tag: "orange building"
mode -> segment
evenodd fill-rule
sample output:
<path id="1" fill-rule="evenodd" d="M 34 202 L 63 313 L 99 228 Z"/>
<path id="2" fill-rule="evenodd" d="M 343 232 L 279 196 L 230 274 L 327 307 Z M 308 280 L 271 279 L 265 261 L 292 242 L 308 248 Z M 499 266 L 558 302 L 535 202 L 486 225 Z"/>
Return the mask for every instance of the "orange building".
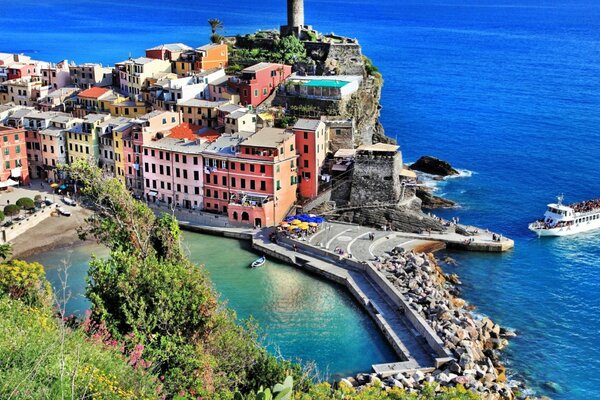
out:
<path id="1" fill-rule="evenodd" d="M 0 155 L 1 159 L 0 166 L 0 187 L 11 186 L 8 182 L 9 179 L 25 184 L 29 182 L 29 172 L 28 168 L 25 136 L 25 132 L 24 128 L 17 128 L 0 126 Z"/>
<path id="2" fill-rule="evenodd" d="M 226 68 L 228 65 L 228 48 L 227 44 L 207 44 L 196 49 L 195 70 L 200 71 L 216 68 Z"/>

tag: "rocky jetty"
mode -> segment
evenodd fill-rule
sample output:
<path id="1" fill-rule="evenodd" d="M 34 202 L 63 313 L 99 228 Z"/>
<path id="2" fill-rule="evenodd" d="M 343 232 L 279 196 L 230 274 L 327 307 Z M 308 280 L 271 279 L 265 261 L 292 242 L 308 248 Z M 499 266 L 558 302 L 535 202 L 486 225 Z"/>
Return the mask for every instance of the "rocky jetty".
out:
<path id="1" fill-rule="evenodd" d="M 429 156 L 423 156 L 410 166 L 410 169 L 432 175 L 442 176 L 443 177 L 455 175 L 460 173 L 450 165 L 447 161 L 441 160 L 437 158 Z"/>
<path id="2" fill-rule="evenodd" d="M 511 331 L 504 329 L 487 318 L 477 319 L 468 311 L 464 300 L 457 297 L 460 281 L 457 275 L 445 275 L 432 255 L 408 253 L 393 253 L 391 259 L 375 265 L 399 291 L 404 294 L 411 307 L 425 318 L 456 359 L 431 372 L 425 373 L 421 371 L 401 373 L 391 377 L 383 378 L 374 374 L 361 374 L 354 378 L 346 378 L 344 382 L 358 388 L 371 385 L 380 385 L 384 387 L 399 387 L 415 393 L 426 384 L 431 384 L 437 388 L 460 385 L 479 394 L 484 399 L 512 399 L 521 397 L 519 383 L 507 381 L 505 368 L 500 362 L 496 353 L 508 344 L 508 337 L 515 335 Z"/>
<path id="3" fill-rule="evenodd" d="M 428 188 L 417 188 L 416 192 L 416 196 L 422 201 L 422 207 L 427 209 L 442 208 L 451 208 L 456 206 L 456 203 L 450 200 L 437 196 L 433 195 L 432 190 Z"/>

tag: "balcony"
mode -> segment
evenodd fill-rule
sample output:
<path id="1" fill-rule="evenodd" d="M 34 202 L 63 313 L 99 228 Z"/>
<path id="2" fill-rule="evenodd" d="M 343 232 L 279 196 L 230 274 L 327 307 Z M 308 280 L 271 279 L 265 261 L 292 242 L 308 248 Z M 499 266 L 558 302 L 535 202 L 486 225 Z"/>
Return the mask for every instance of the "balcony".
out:
<path id="1" fill-rule="evenodd" d="M 269 196 L 261 194 L 256 193 L 242 192 L 231 194 L 229 205 L 236 205 L 246 207 L 262 207 L 265 203 L 269 202 Z"/>

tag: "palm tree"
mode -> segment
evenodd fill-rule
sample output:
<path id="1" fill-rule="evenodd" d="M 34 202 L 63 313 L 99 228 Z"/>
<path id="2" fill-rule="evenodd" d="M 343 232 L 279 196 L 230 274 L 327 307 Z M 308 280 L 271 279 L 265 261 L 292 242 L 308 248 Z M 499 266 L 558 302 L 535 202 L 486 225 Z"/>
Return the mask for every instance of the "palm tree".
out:
<path id="1" fill-rule="evenodd" d="M 211 28 L 212 34 L 214 35 L 217 31 L 218 30 L 223 29 L 224 25 L 223 24 L 219 19 L 215 18 L 211 19 L 209 19 L 208 22 Z"/>
<path id="2" fill-rule="evenodd" d="M 5 260 L 9 258 L 12 254 L 12 248 L 11 244 L 7 243 L 2 243 L 4 244 L 0 244 L 0 259 Z"/>

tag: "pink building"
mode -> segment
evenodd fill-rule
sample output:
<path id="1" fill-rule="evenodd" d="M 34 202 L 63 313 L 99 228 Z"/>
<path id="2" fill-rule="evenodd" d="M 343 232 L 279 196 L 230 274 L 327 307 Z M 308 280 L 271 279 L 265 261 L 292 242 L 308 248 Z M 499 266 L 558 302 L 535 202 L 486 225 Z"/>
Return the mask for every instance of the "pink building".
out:
<path id="1" fill-rule="evenodd" d="M 44 86 L 49 86 L 53 89 L 57 89 L 62 88 L 67 86 L 71 83 L 69 66 L 67 60 L 64 60 L 56 64 L 53 64 L 45 66 L 41 68 L 41 72 L 42 82 Z"/>
<path id="2" fill-rule="evenodd" d="M 195 133 L 199 127 L 184 123 L 164 133 L 165 137 L 150 142 L 143 146 L 143 172 L 145 187 L 144 194 L 146 199 L 151 202 L 161 202 L 191 209 L 201 208 L 203 200 L 202 175 L 202 160 L 201 151 L 204 147 L 204 143 L 199 135 Z"/>

